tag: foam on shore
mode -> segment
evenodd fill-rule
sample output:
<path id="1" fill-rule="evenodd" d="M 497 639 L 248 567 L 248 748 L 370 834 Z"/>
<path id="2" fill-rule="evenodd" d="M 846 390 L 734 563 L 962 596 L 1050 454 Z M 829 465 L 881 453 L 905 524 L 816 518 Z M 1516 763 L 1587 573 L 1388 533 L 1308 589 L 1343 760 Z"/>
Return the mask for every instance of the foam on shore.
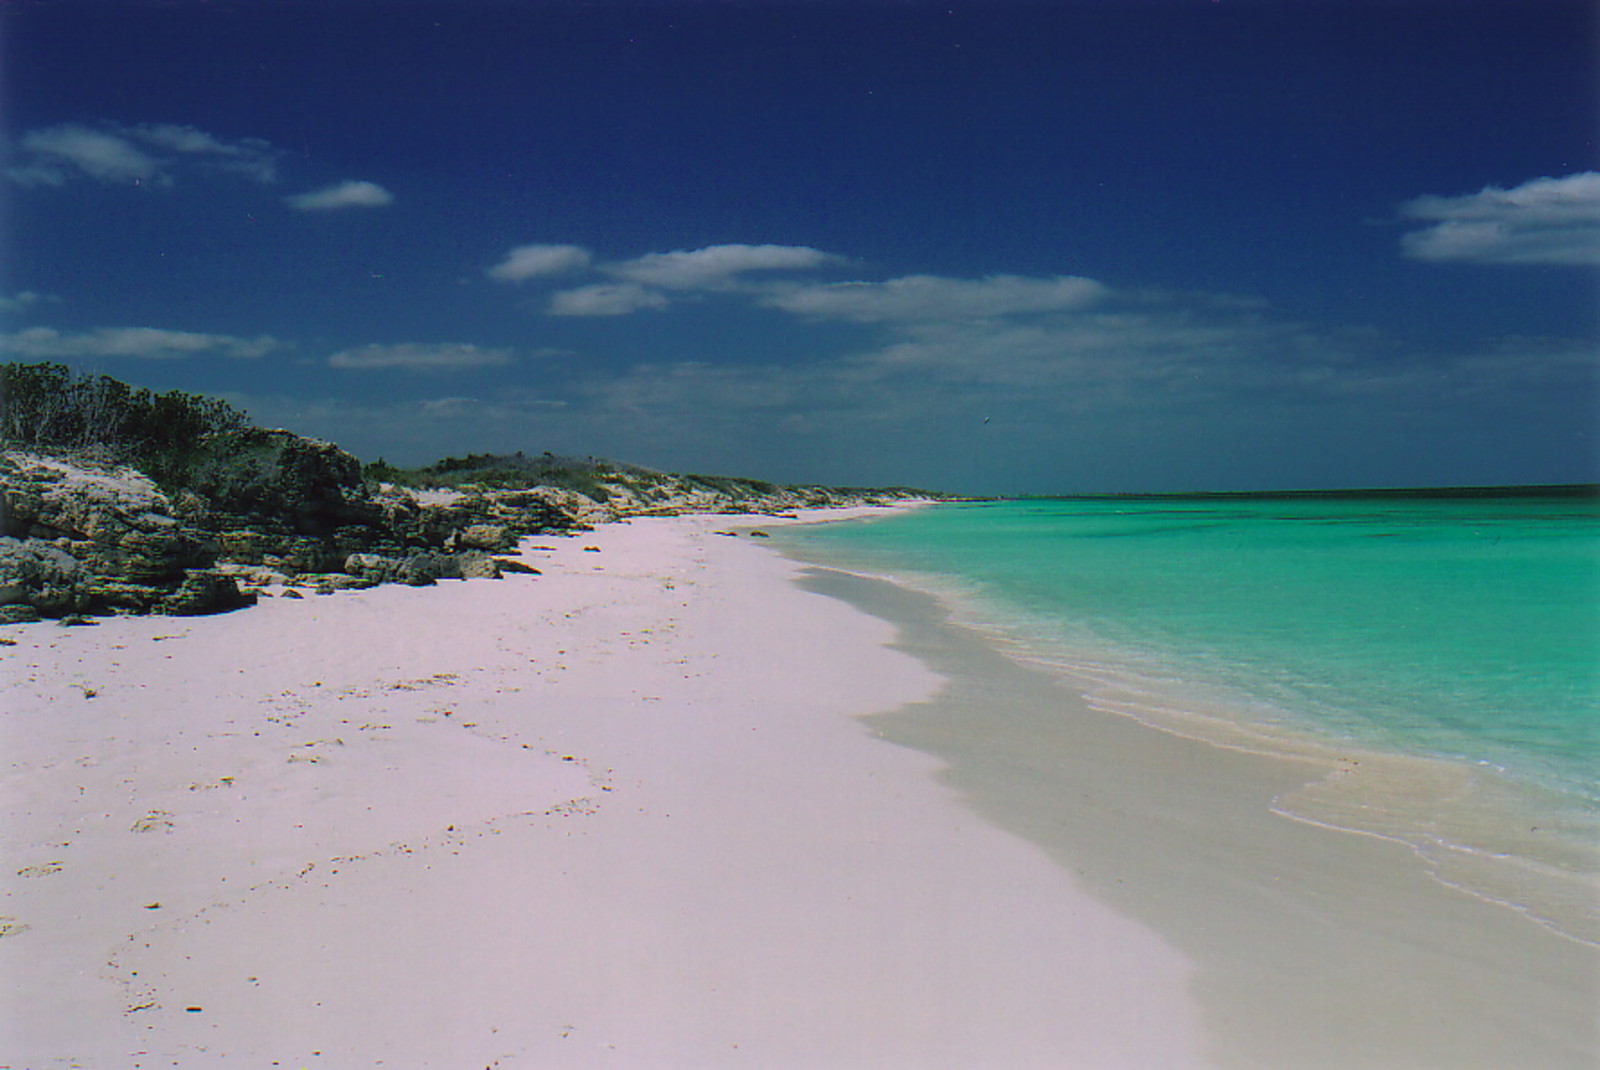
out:
<path id="1" fill-rule="evenodd" d="M 897 626 L 897 647 L 915 655 L 950 681 L 937 695 L 869 721 L 884 737 L 936 756 L 947 765 L 941 776 L 985 818 L 1038 844 L 1104 902 L 1162 932 L 1196 964 L 1195 984 L 1218 1065 L 1276 1067 L 1414 1066 L 1418 1067 L 1591 1066 L 1600 1060 L 1600 952 L 1504 907 L 1430 878 L 1408 842 L 1314 825 L 1303 814 L 1326 812 L 1327 777 L 1341 760 L 1327 751 L 1269 749 L 1197 739 L 1085 701 L 1082 679 L 1007 656 L 987 636 L 954 623 L 947 604 L 879 577 L 819 566 L 808 574 L 807 587 L 843 599 Z"/>

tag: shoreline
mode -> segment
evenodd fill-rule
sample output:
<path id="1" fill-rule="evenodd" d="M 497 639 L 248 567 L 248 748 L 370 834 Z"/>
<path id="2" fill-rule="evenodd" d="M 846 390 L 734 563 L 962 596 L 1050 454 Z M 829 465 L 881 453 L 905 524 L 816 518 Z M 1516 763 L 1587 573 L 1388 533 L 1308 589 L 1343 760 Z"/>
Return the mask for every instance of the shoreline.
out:
<path id="1" fill-rule="evenodd" d="M 860 563 L 834 547 L 791 543 L 781 547 L 800 560 L 908 587 L 948 606 L 951 621 L 1016 662 L 1059 678 L 1097 711 L 1215 747 L 1304 764 L 1309 771 L 1303 781 L 1267 800 L 1267 805 L 1286 818 L 1337 831 L 1387 840 L 1405 846 L 1436 881 L 1520 914 L 1579 944 L 1600 950 L 1600 829 L 1589 801 L 1481 762 L 1389 748 L 1373 741 L 1341 737 L 1287 709 L 1242 691 L 1237 684 L 1197 683 L 1156 665 L 1131 666 L 1034 635 L 1038 628 L 1012 619 L 1011 611 L 947 577 Z"/>
<path id="2" fill-rule="evenodd" d="M 0 1066 L 573 1066 L 1206 1066 L 1188 959 L 1149 928 L 1102 904 L 1035 846 L 991 826 L 936 780 L 937 760 L 876 740 L 857 718 L 931 697 L 943 680 L 914 657 L 892 649 L 892 626 L 792 583 L 801 567 L 751 539 L 715 537 L 734 517 L 704 516 L 614 523 L 573 539 L 525 539 L 518 556 L 544 575 L 276 600 L 221 618 L 118 617 L 91 628 L 22 625 L 1 648 L 6 872 L 0 873 Z"/>
<path id="3" fill-rule="evenodd" d="M 1277 1066 L 1418 1065 L 1592 1065 L 1600 1054 L 1600 951 L 1478 891 L 1464 891 L 1417 861 L 1413 843 L 1311 819 L 1317 802 L 1291 815 L 1287 804 L 1338 781 L 1347 757 L 1327 747 L 1295 753 L 1205 739 L 1087 701 L 1070 671 L 1016 657 L 996 635 L 968 629 L 938 597 L 880 576 L 839 570 L 831 556 L 812 572 L 807 584 L 895 623 L 907 648 L 953 681 L 946 694 L 870 720 L 886 738 L 940 757 L 948 766 L 942 777 L 987 819 L 1037 843 L 1081 877 L 1102 873 L 1095 894 L 1173 940 L 1198 966 L 1196 990 L 1214 1023 L 1256 1019 L 1265 1029 L 1215 1034 L 1222 1065 Z M 1141 880 L 1103 875 L 1127 869 L 1140 839 L 1166 845 L 1144 861 Z M 1124 824 L 1121 839 L 1075 830 L 1086 815 Z M 1116 775 L 1083 755 L 1114 746 Z M 1150 890 L 1176 882 L 1200 894 L 1174 899 Z M 1281 930 L 1251 951 L 1243 935 L 1254 929 Z M 1296 913 L 1325 927 L 1320 935 L 1290 923 Z M 1249 909 L 1223 909 L 1232 897 L 1258 901 Z"/>
<path id="4" fill-rule="evenodd" d="M 544 576 L 281 599 L 224 618 L 115 618 L 96 628 L 22 627 L 0 654 L 11 701 L 0 715 L 7 866 L 0 894 L 0 1066 L 363 1066 L 952 1066 L 1080 1065 L 1102 1067 L 1591 1066 L 1596 1059 L 1600 958 L 1519 915 L 1436 882 L 1396 843 L 1290 820 L 1265 803 L 1317 780 L 1312 764 L 1205 744 L 1087 704 L 1070 683 L 951 618 L 951 606 L 906 586 L 785 557 L 784 539 L 720 538 L 729 524 L 745 531 L 884 514 L 822 510 L 791 518 L 706 515 L 613 523 L 572 539 L 524 539 L 519 556 Z"/>

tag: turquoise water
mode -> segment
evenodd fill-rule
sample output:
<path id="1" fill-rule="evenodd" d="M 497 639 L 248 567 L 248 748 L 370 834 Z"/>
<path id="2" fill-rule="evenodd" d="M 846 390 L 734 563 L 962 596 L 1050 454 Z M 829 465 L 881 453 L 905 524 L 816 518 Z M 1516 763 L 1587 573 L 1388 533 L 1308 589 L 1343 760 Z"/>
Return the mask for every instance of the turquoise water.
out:
<path id="1" fill-rule="evenodd" d="M 823 525 L 795 532 L 802 552 L 931 587 L 1032 654 L 1091 678 L 1143 682 L 1137 703 L 1180 705 L 1202 694 L 1209 713 L 1382 752 L 1450 760 L 1539 792 L 1540 806 L 1566 809 L 1568 829 L 1590 836 L 1600 799 L 1600 503 L 1592 499 L 1387 499 L 1049 500 L 935 506 L 869 522 Z"/>

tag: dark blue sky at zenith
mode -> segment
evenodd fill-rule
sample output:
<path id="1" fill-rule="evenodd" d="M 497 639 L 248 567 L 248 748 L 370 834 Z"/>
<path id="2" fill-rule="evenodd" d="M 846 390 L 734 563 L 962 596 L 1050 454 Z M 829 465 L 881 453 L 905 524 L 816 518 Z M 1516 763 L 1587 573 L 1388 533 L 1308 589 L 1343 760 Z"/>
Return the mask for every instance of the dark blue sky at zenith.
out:
<path id="1" fill-rule="evenodd" d="M 596 454 L 659 468 L 835 483 L 910 483 L 979 494 L 1562 482 L 1600 479 L 1597 372 L 1600 205 L 1596 5 L 1538 0 L 1062 0 L 1052 3 L 298 2 L 227 0 L 0 2 L 0 359 L 57 361 L 151 387 L 221 394 L 258 418 L 402 464 L 485 450 Z"/>

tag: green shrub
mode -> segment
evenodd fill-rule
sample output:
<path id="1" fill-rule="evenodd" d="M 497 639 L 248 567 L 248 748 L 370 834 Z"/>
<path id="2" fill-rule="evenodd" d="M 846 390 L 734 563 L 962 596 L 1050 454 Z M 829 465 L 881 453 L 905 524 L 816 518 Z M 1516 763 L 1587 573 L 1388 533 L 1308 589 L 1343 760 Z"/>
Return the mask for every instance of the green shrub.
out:
<path id="1" fill-rule="evenodd" d="M 96 453 L 140 467 L 161 483 L 177 479 L 198 442 L 207 434 L 251 427 L 247 416 L 220 400 L 173 390 L 162 394 L 134 387 L 107 376 L 78 374 L 62 364 L 0 364 L 0 437 L 8 446 L 61 449 Z"/>

